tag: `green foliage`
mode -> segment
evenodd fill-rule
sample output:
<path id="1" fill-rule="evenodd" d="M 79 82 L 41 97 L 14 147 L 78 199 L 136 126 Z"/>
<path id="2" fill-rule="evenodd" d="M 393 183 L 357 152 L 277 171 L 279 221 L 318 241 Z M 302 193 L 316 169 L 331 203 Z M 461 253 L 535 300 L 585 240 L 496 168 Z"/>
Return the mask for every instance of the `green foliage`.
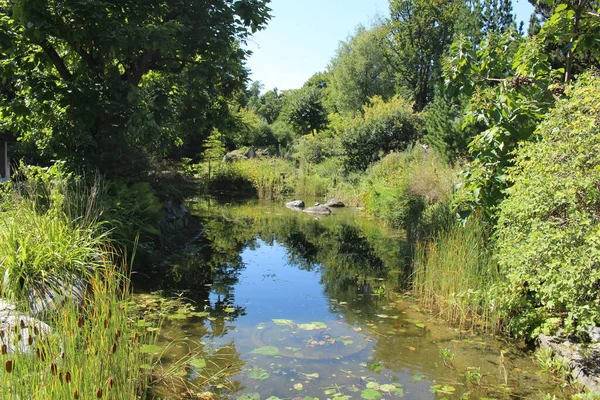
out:
<path id="1" fill-rule="evenodd" d="M 350 38 L 345 42 L 341 42 L 328 68 L 331 79 L 331 95 L 336 108 L 340 113 L 353 115 L 362 111 L 362 107 L 367 103 L 370 97 L 380 96 L 387 100 L 394 95 L 394 87 L 393 83 L 394 73 L 389 63 L 386 59 L 385 36 L 388 30 L 383 26 L 377 26 L 368 30 L 362 27 L 358 28 L 354 36 Z"/>
<path id="2" fill-rule="evenodd" d="M 286 96 L 285 104 L 281 114 L 283 118 L 294 130 L 298 134 L 302 134 L 317 133 L 325 128 L 327 124 L 327 112 L 321 100 L 322 94 L 320 90 L 315 88 L 308 87 L 296 90 Z"/>
<path id="3" fill-rule="evenodd" d="M 341 139 L 333 135 L 331 131 L 324 131 L 317 135 L 306 135 L 298 139 L 294 144 L 293 148 L 294 152 L 294 156 L 303 161 L 313 164 L 318 164 L 328 159 L 336 159 L 340 157 L 342 153 Z"/>
<path id="4" fill-rule="evenodd" d="M 504 197 L 503 192 L 506 187 L 505 170 L 512 162 L 513 153 L 519 142 L 530 138 L 536 126 L 554 101 L 553 90 L 558 89 L 553 80 L 557 73 L 551 68 L 549 57 L 542 50 L 541 44 L 537 38 L 524 39 L 512 29 L 501 35 L 490 34 L 479 46 L 463 38 L 453 43 L 450 55 L 446 60 L 444 67 L 449 86 L 447 91 L 451 95 L 461 95 L 471 97 L 464 116 L 463 130 L 469 132 L 479 132 L 471 141 L 468 148 L 471 160 L 462 172 L 460 189 L 454 201 L 459 211 L 467 213 L 478 210 L 492 217 L 495 208 Z"/>
<path id="5" fill-rule="evenodd" d="M 462 1 L 454 2 L 419 0 L 391 0 L 390 5 L 390 38 L 388 46 L 388 58 L 392 61 L 392 65 L 396 75 L 398 90 L 414 101 L 414 107 L 416 111 L 421 111 L 433 99 L 434 85 L 441 75 L 441 62 L 442 56 L 449 47 L 452 42 L 454 34 L 454 25 L 464 11 L 465 5 Z"/>
<path id="6" fill-rule="evenodd" d="M 464 106 L 460 104 L 455 104 L 450 100 L 439 94 L 434 100 L 426 109 L 423 116 L 425 133 L 422 140 L 445 157 L 448 161 L 453 162 L 466 157 L 467 153 L 468 145 L 478 131 L 472 127 L 463 128 L 464 120 Z"/>
<path id="7" fill-rule="evenodd" d="M 63 304 L 47 318 L 52 330 L 42 340 L 31 332 L 37 329 L 27 323 L 24 329 L 35 339 L 33 343 L 34 355 L 20 351 L 1 355 L 3 367 L 10 361 L 14 367 L 10 374 L 3 371 L 0 377 L 1 386 L 0 395 L 4 398 L 50 399 L 67 398 L 99 398 L 103 394 L 108 398 L 134 399 L 145 396 L 150 379 L 152 355 L 142 353 L 143 345 L 156 342 L 156 336 L 136 324 L 138 319 L 132 302 L 128 277 L 118 272 L 116 267 L 110 264 L 108 258 L 98 271 L 88 278 L 89 288 L 82 308 L 70 303 Z M 7 336 L 16 340 L 21 333 Z M 31 376 L 35 376 L 34 381 L 26 378 Z"/>
<path id="8" fill-rule="evenodd" d="M 84 193 L 73 193 L 72 176 L 62 174 L 59 165 L 48 173 L 39 168 L 22 168 L 20 172 L 22 177 L 27 180 L 21 185 L 3 187 L 2 200 L 0 207 L 2 216 L 0 224 L 0 258 L 2 262 L 0 266 L 0 274 L 3 278 L 2 285 L 2 296 L 15 301 L 21 300 L 24 294 L 43 283 L 51 284 L 56 277 L 66 278 L 76 276 L 85 277 L 90 275 L 89 267 L 99 267 L 99 261 L 104 252 L 102 248 L 108 240 L 98 220 L 99 209 L 95 204 L 95 193 L 86 199 Z M 87 200 L 86 204 L 79 203 Z"/>
<path id="9" fill-rule="evenodd" d="M 94 167 L 106 172 L 125 174 L 141 169 L 140 161 L 149 155 L 161 156 L 190 138 L 209 134 L 214 124 L 222 120 L 225 100 L 236 90 L 242 89 L 247 73 L 242 64 L 248 53 L 238 45 L 263 26 L 269 18 L 268 0 L 252 0 L 197 2 L 148 1 L 141 3 L 134 0 L 93 2 L 78 0 L 66 3 L 41 0 L 1 0 L 0 8 L 0 75 L 4 95 L 0 101 L 0 129 L 12 132 L 23 141 L 35 145 L 38 155 L 47 160 L 59 158 L 74 166 Z"/>
<path id="10" fill-rule="evenodd" d="M 552 331 L 559 327 L 571 332 L 600 324 L 600 282 L 599 223 L 598 210 L 600 206 L 600 130 L 597 122 L 600 117 L 600 81 L 598 77 L 587 75 L 573 90 L 566 100 L 561 100 L 535 132 L 537 141 L 523 144 L 516 155 L 515 166 L 509 170 L 509 179 L 514 185 L 507 191 L 508 197 L 500 206 L 497 230 L 497 253 L 498 261 L 509 282 L 498 292 L 498 300 L 504 307 L 512 331 L 518 336 L 533 336 L 542 331 Z"/>
<path id="11" fill-rule="evenodd" d="M 419 118 L 412 112 L 410 104 L 406 101 L 399 97 L 395 97 L 388 102 L 379 97 L 375 97 L 370 100 L 370 104 L 364 107 L 364 114 L 356 116 L 351 122 L 350 127 L 342 137 L 343 157 L 343 163 L 346 171 L 364 170 L 371 164 L 377 161 L 384 155 L 392 151 L 400 151 L 416 141 L 420 135 L 421 125 Z"/>
<path id="12" fill-rule="evenodd" d="M 439 313 L 441 317 L 464 328 L 481 327 L 499 329 L 501 320 L 500 315 L 494 308 L 494 302 L 490 295 L 490 290 L 494 284 L 501 281 L 501 275 L 488 247 L 489 226 L 479 219 L 474 217 L 464 227 L 455 221 L 449 230 L 441 232 L 432 242 L 420 242 L 416 244 L 413 261 L 414 269 L 413 287 L 415 292 L 427 306 Z"/>
<path id="13" fill-rule="evenodd" d="M 370 169 L 364 177 L 361 189 L 361 202 L 369 213 L 385 220 L 398 227 L 409 228 L 415 225 L 426 205 L 441 202 L 448 202 L 451 196 L 455 172 L 444 163 L 437 154 L 426 151 L 419 147 L 399 153 L 395 152 L 388 155 Z"/>

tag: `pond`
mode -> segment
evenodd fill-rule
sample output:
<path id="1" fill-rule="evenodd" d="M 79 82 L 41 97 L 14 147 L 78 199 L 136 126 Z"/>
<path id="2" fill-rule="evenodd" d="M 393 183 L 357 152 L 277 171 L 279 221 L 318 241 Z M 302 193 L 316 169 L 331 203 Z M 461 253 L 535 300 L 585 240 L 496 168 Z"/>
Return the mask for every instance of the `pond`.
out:
<path id="1" fill-rule="evenodd" d="M 417 300 L 403 294 L 410 283 L 410 271 L 406 266 L 407 245 L 402 232 L 395 231 L 353 209 L 339 209 L 327 217 L 318 219 L 275 203 L 249 203 L 222 206 L 210 199 L 196 203 L 195 212 L 202 220 L 206 229 L 183 254 L 170 260 L 168 274 L 157 270 L 152 287 L 192 305 L 169 311 L 160 333 L 162 343 L 171 343 L 162 355 L 164 376 L 155 390 L 156 397 L 169 397 L 185 391 L 193 398 L 254 399 L 330 399 L 541 398 L 546 393 L 560 395 L 550 379 L 541 375 L 531 356 L 515 346 L 495 338 L 460 331 L 446 325 L 420 308 Z"/>

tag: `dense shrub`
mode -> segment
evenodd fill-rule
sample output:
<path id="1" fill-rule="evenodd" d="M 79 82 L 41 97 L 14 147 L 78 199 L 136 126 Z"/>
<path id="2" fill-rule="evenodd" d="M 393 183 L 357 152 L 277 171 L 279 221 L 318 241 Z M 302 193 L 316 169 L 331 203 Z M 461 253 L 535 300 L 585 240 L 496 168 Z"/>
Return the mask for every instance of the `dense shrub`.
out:
<path id="1" fill-rule="evenodd" d="M 516 165 L 509 170 L 509 178 L 513 185 L 508 191 L 508 197 L 500 206 L 497 230 L 497 255 L 499 263 L 508 280 L 508 284 L 498 295 L 510 320 L 510 325 L 516 335 L 534 335 L 541 331 L 552 330 L 562 326 L 569 332 L 600 324 L 600 87 L 600 77 L 586 77 L 575 87 L 568 99 L 561 101 L 536 130 L 539 141 L 523 144 L 516 156 Z"/>
<path id="2" fill-rule="evenodd" d="M 420 133 L 420 120 L 412 111 L 412 106 L 406 101 L 398 97 L 393 98 L 388 103 L 378 97 L 373 97 L 370 105 L 364 107 L 364 115 L 356 117 L 342 138 L 344 167 L 348 171 L 364 170 L 371 164 L 379 160 L 381 156 L 393 151 L 402 151 L 410 144 L 417 140 Z"/>
<path id="3" fill-rule="evenodd" d="M 368 170 L 363 180 L 362 195 L 362 202 L 367 211 L 376 216 L 384 219 L 396 226 L 414 229 L 426 206 L 436 203 L 444 203 L 449 201 L 453 188 L 456 172 L 445 163 L 437 153 L 424 150 L 419 145 L 404 152 L 395 152 L 388 155 Z"/>

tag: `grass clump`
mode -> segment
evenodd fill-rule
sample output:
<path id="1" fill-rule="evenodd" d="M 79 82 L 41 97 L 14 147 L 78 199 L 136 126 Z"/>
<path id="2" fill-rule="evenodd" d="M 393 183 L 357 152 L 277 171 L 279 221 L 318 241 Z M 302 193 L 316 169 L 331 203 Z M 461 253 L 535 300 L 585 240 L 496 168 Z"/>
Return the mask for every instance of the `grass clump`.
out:
<path id="1" fill-rule="evenodd" d="M 44 399 L 75 399 L 106 398 L 139 399 L 146 390 L 151 362 L 151 355 L 143 353 L 144 345 L 153 338 L 136 324 L 136 318 L 131 307 L 128 279 L 113 266 L 107 265 L 88 279 L 89 290 L 81 309 L 72 302 L 60 305 L 47 321 L 52 331 L 45 332 L 38 321 L 28 319 L 17 328 L 19 336 L 3 332 L 5 340 L 18 341 L 21 335 L 31 338 L 27 348 L 17 348 L 15 352 L 2 352 L 0 359 L 4 369 L 0 375 L 1 384 L 0 394 L 1 398 Z"/>
<path id="2" fill-rule="evenodd" d="M 482 327 L 486 329 L 499 329 L 500 320 L 490 295 L 490 290 L 501 278 L 498 268 L 487 245 L 488 228 L 480 219 L 473 217 L 463 226 L 456 222 L 449 231 L 439 233 L 433 242 L 417 242 L 414 252 L 414 276 L 413 285 L 414 291 L 426 306 L 438 313 L 441 317 L 464 328 Z"/>
<path id="3" fill-rule="evenodd" d="M 154 342 L 153 335 L 137 324 L 137 318 L 131 302 L 131 292 L 126 268 L 119 267 L 104 223 L 99 222 L 102 215 L 98 188 L 87 189 L 83 179 L 65 173 L 59 164 L 47 169 L 29 167 L 21 169 L 18 182 L 2 187 L 0 206 L 0 274 L 2 281 L 0 295 L 18 307 L 0 327 L 0 398 L 41 399 L 140 398 L 146 389 L 151 367 L 151 356 L 144 352 L 144 344 Z M 50 290 L 58 296 L 47 311 L 34 310 L 32 303 L 48 295 Z M 76 278 L 85 282 L 87 289 L 82 291 L 80 299 L 70 293 Z M 36 311 L 35 318 L 26 314 Z M 5 325 L 11 317 L 14 324 Z"/>

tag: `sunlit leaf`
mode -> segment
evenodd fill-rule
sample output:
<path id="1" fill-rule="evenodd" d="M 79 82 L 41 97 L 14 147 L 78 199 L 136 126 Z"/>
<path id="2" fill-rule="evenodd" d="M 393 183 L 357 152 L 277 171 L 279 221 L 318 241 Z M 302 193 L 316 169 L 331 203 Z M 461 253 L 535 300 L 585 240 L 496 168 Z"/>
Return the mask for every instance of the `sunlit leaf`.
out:
<path id="1" fill-rule="evenodd" d="M 279 355 L 279 350 L 277 347 L 273 346 L 264 346 L 266 347 L 261 347 L 253 350 L 249 353 L 253 354 L 268 355 L 272 356 Z"/>
<path id="2" fill-rule="evenodd" d="M 270 373 L 266 370 L 259 367 L 254 367 L 248 372 L 247 376 L 248 378 L 258 380 L 265 380 L 269 378 L 270 377 Z"/>
<path id="3" fill-rule="evenodd" d="M 327 327 L 326 323 L 320 322 L 313 322 L 309 324 L 298 324 L 298 328 L 304 330 L 315 330 L 326 329 Z"/>
<path id="4" fill-rule="evenodd" d="M 273 323 L 280 326 L 291 326 L 293 325 L 293 321 L 288 319 L 272 319 Z"/>
<path id="5" fill-rule="evenodd" d="M 374 400 L 378 399 L 382 396 L 380 392 L 376 390 L 367 388 L 361 392 L 361 398 L 368 400 Z"/>
<path id="6" fill-rule="evenodd" d="M 141 353 L 152 354 L 160 353 L 163 349 L 160 346 L 148 344 L 146 344 L 140 347 L 140 351 Z"/>

